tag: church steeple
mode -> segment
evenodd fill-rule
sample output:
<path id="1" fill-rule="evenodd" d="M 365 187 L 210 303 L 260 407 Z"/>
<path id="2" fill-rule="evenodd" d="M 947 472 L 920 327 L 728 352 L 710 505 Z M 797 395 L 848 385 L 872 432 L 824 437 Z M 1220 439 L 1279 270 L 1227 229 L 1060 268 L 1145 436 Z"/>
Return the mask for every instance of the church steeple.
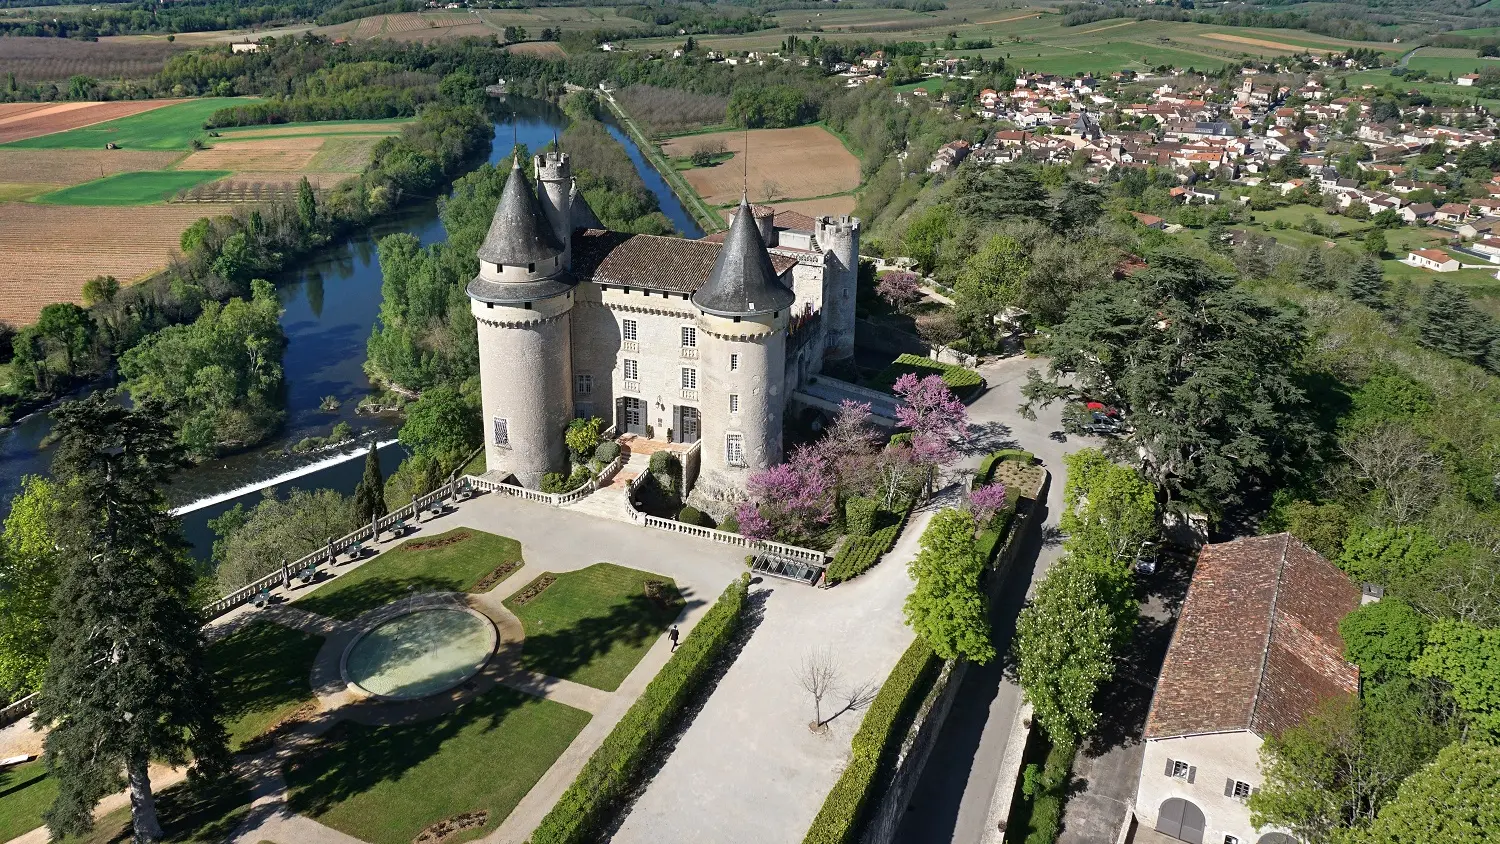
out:
<path id="1" fill-rule="evenodd" d="M 782 284 L 772 264 L 764 241 L 755 222 L 747 197 L 742 194 L 742 200 L 708 280 L 692 296 L 693 303 L 703 312 L 718 316 L 751 316 L 788 310 L 795 301 L 795 293 Z"/>
<path id="2" fill-rule="evenodd" d="M 520 165 L 519 156 L 514 156 L 512 169 L 504 188 L 487 235 L 478 252 L 478 258 L 483 262 L 512 267 L 524 267 L 551 261 L 563 253 L 563 246 L 558 240 L 552 227 L 543 215 L 530 182 Z"/>

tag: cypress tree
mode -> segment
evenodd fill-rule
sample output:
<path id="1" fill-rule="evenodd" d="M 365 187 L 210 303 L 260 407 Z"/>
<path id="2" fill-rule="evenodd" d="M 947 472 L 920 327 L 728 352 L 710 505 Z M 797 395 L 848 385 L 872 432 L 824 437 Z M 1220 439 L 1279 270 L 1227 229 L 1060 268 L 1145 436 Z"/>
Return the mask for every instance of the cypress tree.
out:
<path id="1" fill-rule="evenodd" d="M 372 442 L 365 462 L 364 473 L 355 491 L 354 498 L 355 520 L 356 524 L 366 524 L 374 518 L 387 515 L 388 509 L 384 496 L 384 479 L 381 472 L 376 446 Z"/>
<path id="2" fill-rule="evenodd" d="M 317 207 L 316 196 L 308 179 L 304 176 L 301 180 L 298 190 L 298 209 L 299 221 L 304 232 L 312 232 L 316 226 L 317 218 Z"/>
<path id="3" fill-rule="evenodd" d="M 1347 283 L 1347 292 L 1350 298 L 1359 303 L 1379 310 L 1385 307 L 1385 297 L 1387 286 L 1380 263 L 1373 259 L 1367 258 L 1358 262 L 1354 268 Z"/>
<path id="4" fill-rule="evenodd" d="M 60 443 L 52 470 L 64 489 L 68 516 L 60 544 L 61 581 L 53 596 L 57 624 L 36 718 L 51 729 L 45 740 L 46 761 L 59 786 L 56 800 L 43 816 L 55 839 L 89 831 L 98 800 L 128 784 L 135 842 L 155 842 L 163 836 L 147 771 L 152 759 L 179 766 L 192 762 L 194 776 L 218 777 L 228 771 L 227 734 L 219 721 L 220 709 L 206 664 L 201 614 L 190 602 L 196 577 L 178 519 L 171 517 L 161 486 L 183 461 L 171 430 L 159 421 L 165 414 L 148 402 L 134 410 L 121 406 L 107 390 L 65 404 L 53 412 Z"/>

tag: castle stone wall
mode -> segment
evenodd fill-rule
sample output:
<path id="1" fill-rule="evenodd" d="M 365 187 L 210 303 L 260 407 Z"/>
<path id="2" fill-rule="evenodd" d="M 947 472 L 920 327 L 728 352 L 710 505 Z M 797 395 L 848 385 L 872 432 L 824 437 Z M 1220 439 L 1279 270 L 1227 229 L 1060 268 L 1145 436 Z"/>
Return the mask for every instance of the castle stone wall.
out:
<path id="1" fill-rule="evenodd" d="M 571 311 L 574 293 L 534 303 L 531 309 L 493 305 L 476 300 L 470 303 L 477 322 L 486 459 L 488 471 L 514 475 L 523 486 L 538 487 L 543 473 L 565 470 L 567 459 L 563 430 L 573 417 L 572 392 L 564 387 L 572 383 L 571 356 L 564 352 L 571 347 Z M 496 419 L 504 419 L 508 443 L 497 443 Z"/>

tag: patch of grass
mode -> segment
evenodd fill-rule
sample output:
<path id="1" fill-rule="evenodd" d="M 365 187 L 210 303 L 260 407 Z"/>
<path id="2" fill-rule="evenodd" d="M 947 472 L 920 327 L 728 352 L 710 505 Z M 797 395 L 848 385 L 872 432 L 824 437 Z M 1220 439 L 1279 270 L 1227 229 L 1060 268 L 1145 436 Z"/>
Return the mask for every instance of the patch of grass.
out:
<path id="1" fill-rule="evenodd" d="M 522 646 L 521 663 L 525 669 L 614 692 L 678 614 L 683 603 L 674 582 L 667 578 L 607 563 L 598 563 L 585 569 L 555 575 L 556 581 L 524 604 L 508 599 L 505 604 L 521 619 L 527 636 Z M 664 583 L 666 600 L 654 600 L 647 595 L 647 581 Z"/>
<path id="2" fill-rule="evenodd" d="M 42 813 L 50 806 L 58 791 L 56 781 L 49 775 L 41 759 L 0 771 L 0 841 L 9 841 L 42 825 Z"/>
<path id="3" fill-rule="evenodd" d="M 430 824 L 467 812 L 488 811 L 488 823 L 447 841 L 469 840 L 490 831 L 506 817 L 588 723 L 590 714 L 557 703 L 500 687 L 434 721 L 399 726 L 371 727 L 342 721 L 316 747 L 293 761 L 286 771 L 291 809 L 372 844 L 408 844 Z"/>
<path id="4" fill-rule="evenodd" d="M 867 381 L 867 387 L 889 393 L 898 379 L 905 374 L 914 373 L 921 377 L 936 374 L 941 376 L 950 389 L 961 398 L 967 399 L 977 392 L 983 384 L 983 379 L 976 371 L 962 367 L 943 363 L 910 354 L 902 354 L 883 370 Z"/>
<path id="5" fill-rule="evenodd" d="M 230 175 L 230 171 L 135 171 L 121 173 L 48 193 L 36 198 L 35 202 L 54 205 L 97 206 L 146 205 L 165 201 L 178 192 Z"/>
<path id="6" fill-rule="evenodd" d="M 55 185 L 50 184 L 6 182 L 0 184 L 0 202 L 14 202 L 23 201 L 56 189 Z"/>
<path id="7" fill-rule="evenodd" d="M 404 543 L 321 587 L 296 603 L 296 608 L 343 620 L 352 620 L 363 613 L 412 594 L 436 592 L 464 592 L 472 590 L 489 574 L 503 563 L 522 561 L 521 545 L 516 540 L 471 529 L 459 529 L 418 540 L 426 544 L 464 530 L 471 535 L 464 541 L 414 551 Z"/>
<path id="8" fill-rule="evenodd" d="M 232 751 L 238 751 L 247 742 L 265 733 L 304 703 L 313 699 L 310 676 L 316 656 L 323 643 L 322 638 L 266 621 L 254 621 L 209 645 L 208 655 L 222 703 Z"/>
<path id="9" fill-rule="evenodd" d="M 203 125 L 211 114 L 219 109 L 259 101 L 255 98 L 202 98 L 154 109 L 143 113 L 80 128 L 17 141 L 4 145 L 13 148 L 48 149 L 104 149 L 107 143 L 114 143 L 123 150 L 185 150 L 190 148 L 192 140 L 207 137 Z"/>
<path id="10" fill-rule="evenodd" d="M 181 783 L 157 792 L 157 806 L 164 833 L 163 844 L 217 844 L 226 840 L 232 832 L 248 815 L 251 796 L 248 784 L 242 779 L 231 777 L 219 783 Z M 128 805 L 109 813 L 97 820 L 94 830 L 87 835 L 63 839 L 61 844 L 125 844 L 133 840 L 130 809 Z"/>

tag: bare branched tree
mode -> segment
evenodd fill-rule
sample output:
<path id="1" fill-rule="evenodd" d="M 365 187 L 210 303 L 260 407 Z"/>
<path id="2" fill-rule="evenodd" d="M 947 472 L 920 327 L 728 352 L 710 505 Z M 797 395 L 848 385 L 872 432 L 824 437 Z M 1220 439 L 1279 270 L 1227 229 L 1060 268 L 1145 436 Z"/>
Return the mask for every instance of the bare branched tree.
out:
<path id="1" fill-rule="evenodd" d="M 1396 524 L 1407 524 L 1416 520 L 1439 498 L 1444 489 L 1442 459 L 1432 452 L 1426 442 L 1409 426 L 1395 423 L 1380 423 L 1347 439 L 1341 445 L 1341 450 L 1355 471 L 1355 475 L 1383 497 L 1383 508 Z"/>
<path id="2" fill-rule="evenodd" d="M 821 708 L 823 699 L 835 689 L 840 679 L 836 656 L 831 648 L 824 647 L 812 650 L 803 659 L 797 674 L 798 681 L 802 688 L 810 694 L 813 699 L 815 711 L 815 720 L 808 726 L 815 730 L 821 729 L 828 723 L 822 719 Z"/>

